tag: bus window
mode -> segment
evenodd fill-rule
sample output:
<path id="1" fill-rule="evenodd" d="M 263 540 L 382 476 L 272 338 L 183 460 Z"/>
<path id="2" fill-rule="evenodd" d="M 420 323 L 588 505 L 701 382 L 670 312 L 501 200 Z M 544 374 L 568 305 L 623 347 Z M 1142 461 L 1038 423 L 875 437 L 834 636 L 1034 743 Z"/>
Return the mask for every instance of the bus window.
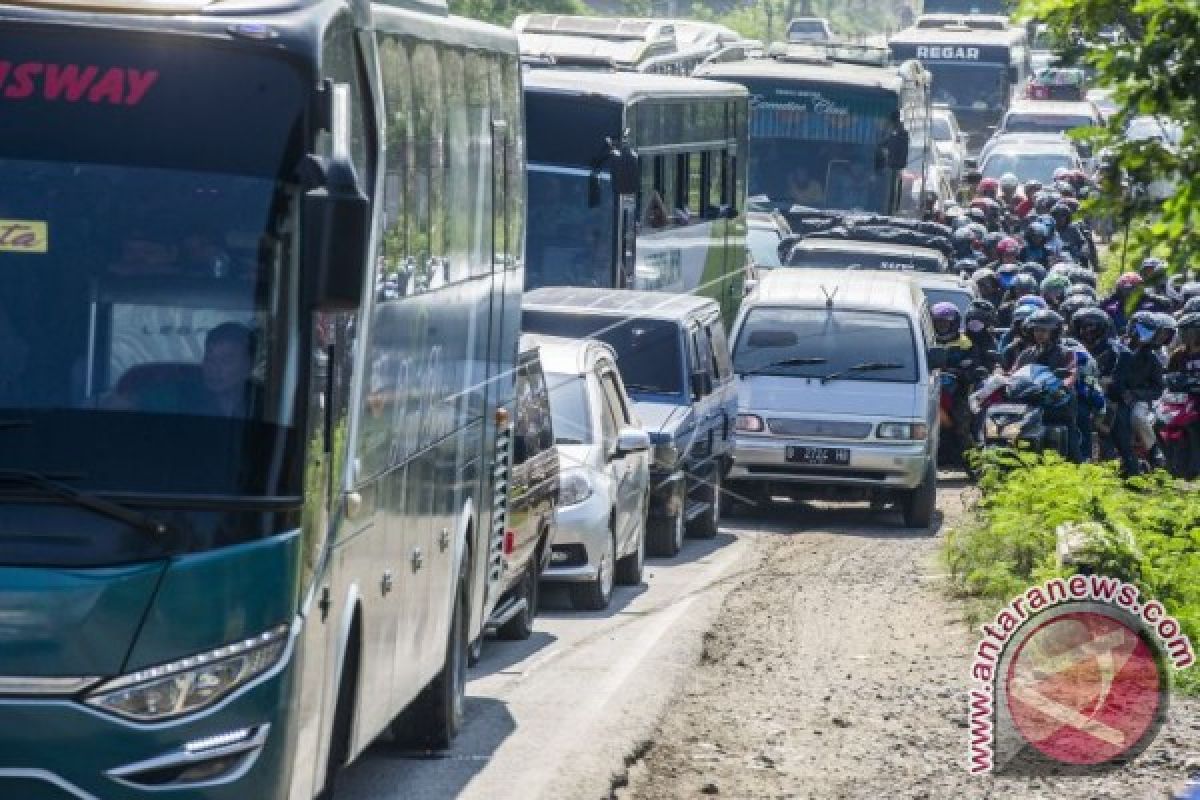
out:
<path id="1" fill-rule="evenodd" d="M 455 49 L 447 48 L 441 53 L 441 59 L 446 105 L 445 158 L 444 168 L 445 186 L 444 203 L 445 249 L 443 253 L 446 263 L 444 278 L 449 283 L 457 282 L 467 277 L 466 256 L 468 248 L 468 232 L 466 226 L 469 219 L 467 188 L 468 129 L 465 67 L 462 53 Z"/>
<path id="2" fill-rule="evenodd" d="M 715 217 L 720 207 L 724 203 L 722 187 L 723 181 L 724 153 L 716 151 L 708 151 L 703 154 L 703 195 L 701 200 L 703 215 L 707 218 Z"/>
<path id="3" fill-rule="evenodd" d="M 469 133 L 468 162 L 469 184 L 476 194 L 468 199 L 469 208 L 473 210 L 468 238 L 468 247 L 471 275 L 489 274 L 492 268 L 490 209 L 492 195 L 489 177 L 492 173 L 492 146 L 490 128 L 490 87 L 487 75 L 490 65 L 484 54 L 468 51 L 465 62 Z"/>
<path id="4" fill-rule="evenodd" d="M 685 156 L 688 165 L 687 178 L 687 190 L 685 198 L 685 208 L 691 221 L 700 220 L 705 210 L 704 197 L 704 176 L 703 172 L 705 156 L 701 153 L 694 153 Z"/>

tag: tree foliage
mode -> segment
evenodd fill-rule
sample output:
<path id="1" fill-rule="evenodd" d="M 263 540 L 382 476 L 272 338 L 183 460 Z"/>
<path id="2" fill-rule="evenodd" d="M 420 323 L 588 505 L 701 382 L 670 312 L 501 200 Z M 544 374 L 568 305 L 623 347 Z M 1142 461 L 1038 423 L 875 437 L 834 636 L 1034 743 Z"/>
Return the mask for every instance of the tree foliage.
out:
<path id="1" fill-rule="evenodd" d="M 1061 41 L 1070 42 L 1063 54 L 1068 61 L 1085 61 L 1097 70 L 1097 84 L 1114 88 L 1121 111 L 1112 118 L 1108 129 L 1093 137 L 1096 146 L 1113 148 L 1117 164 L 1129 179 L 1123 191 L 1116 180 L 1112 180 L 1095 203 L 1131 223 L 1131 243 L 1140 251 L 1156 250 L 1169 258 L 1176 270 L 1186 268 L 1200 251 L 1200 49 L 1200 3 L 1196 0 L 1024 0 L 1020 12 L 1045 21 Z M 1156 140 L 1126 142 L 1121 134 L 1131 117 L 1153 114 L 1182 124 L 1182 138 L 1178 148 L 1164 148 Z M 1175 195 L 1161 203 L 1150 201 L 1131 188 L 1158 179 L 1177 180 Z M 1121 25 L 1129 34 L 1120 44 L 1086 46 L 1099 41 L 1099 31 L 1111 25 Z"/>

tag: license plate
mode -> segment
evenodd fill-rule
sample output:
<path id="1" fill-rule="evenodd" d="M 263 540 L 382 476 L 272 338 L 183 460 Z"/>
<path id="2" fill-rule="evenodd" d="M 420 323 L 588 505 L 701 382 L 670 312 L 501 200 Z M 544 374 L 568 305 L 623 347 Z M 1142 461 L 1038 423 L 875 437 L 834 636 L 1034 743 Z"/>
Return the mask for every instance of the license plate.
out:
<path id="1" fill-rule="evenodd" d="M 789 446 L 786 450 L 786 459 L 790 462 L 818 465 L 848 465 L 850 461 L 850 450 L 842 448 L 800 447 L 793 447 Z"/>

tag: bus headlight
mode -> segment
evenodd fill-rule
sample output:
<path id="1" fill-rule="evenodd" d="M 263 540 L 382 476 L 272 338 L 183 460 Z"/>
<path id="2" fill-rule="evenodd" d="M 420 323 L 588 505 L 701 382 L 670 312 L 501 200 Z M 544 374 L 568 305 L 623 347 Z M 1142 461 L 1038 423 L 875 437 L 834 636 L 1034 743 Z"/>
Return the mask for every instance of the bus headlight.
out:
<path id="1" fill-rule="evenodd" d="M 103 684 L 84 698 L 93 707 L 139 722 L 157 722 L 185 715 L 210 706 L 267 671 L 277 664 L 285 651 L 290 629 L 288 625 L 281 625 L 258 636 L 204 653 L 116 678 Z"/>

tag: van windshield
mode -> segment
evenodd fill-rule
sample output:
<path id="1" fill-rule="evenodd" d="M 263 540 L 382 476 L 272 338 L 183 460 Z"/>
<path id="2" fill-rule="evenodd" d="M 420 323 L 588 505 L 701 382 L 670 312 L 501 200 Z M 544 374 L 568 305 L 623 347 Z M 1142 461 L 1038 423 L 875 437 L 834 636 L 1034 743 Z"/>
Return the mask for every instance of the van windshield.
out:
<path id="1" fill-rule="evenodd" d="M 738 335 L 733 354 L 734 370 L 740 375 L 749 374 L 821 378 L 837 373 L 839 380 L 916 383 L 918 373 L 915 340 L 908 319 L 901 314 L 865 311 L 762 307 L 749 311 Z"/>
<path id="2" fill-rule="evenodd" d="M 678 326 L 672 321 L 637 318 L 628 319 L 609 315 L 571 313 L 552 311 L 524 311 L 522 328 L 527 332 L 577 339 L 594 338 L 609 344 L 616 351 L 620 372 L 628 393 L 636 399 L 639 395 L 654 394 L 678 395 L 682 393 L 682 352 Z"/>

